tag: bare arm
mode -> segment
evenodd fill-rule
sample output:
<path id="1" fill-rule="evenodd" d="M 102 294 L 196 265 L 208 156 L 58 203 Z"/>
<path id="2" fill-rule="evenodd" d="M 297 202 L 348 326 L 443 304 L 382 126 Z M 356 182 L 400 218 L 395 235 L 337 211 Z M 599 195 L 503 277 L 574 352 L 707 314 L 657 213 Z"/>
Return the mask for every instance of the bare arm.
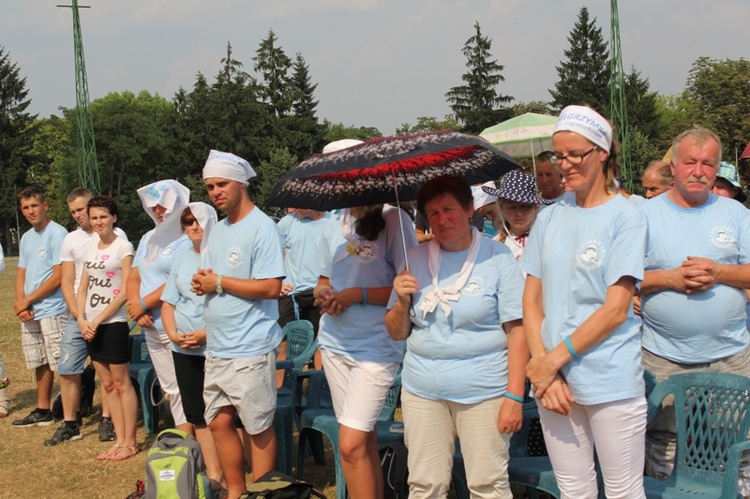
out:
<path id="1" fill-rule="evenodd" d="M 413 324 L 409 315 L 409 310 L 411 306 L 413 294 L 417 292 L 418 288 L 418 282 L 416 278 L 407 272 L 405 270 L 394 279 L 393 290 L 395 288 L 398 300 L 392 309 L 388 310 L 385 317 L 385 325 L 391 337 L 396 340 L 403 340 L 407 339 L 411 332 Z"/>
<path id="2" fill-rule="evenodd" d="M 77 310 L 80 311 L 77 320 L 79 328 L 84 336 L 84 339 L 87 339 L 86 334 L 88 323 L 85 312 L 85 305 L 87 297 L 89 281 L 89 276 L 85 268 L 82 271 L 79 287 L 76 299 L 77 303 Z"/>
<path id="3" fill-rule="evenodd" d="M 136 320 L 146 313 L 148 311 L 141 305 L 140 298 L 140 290 L 141 280 L 139 272 L 137 268 L 131 268 L 126 284 L 126 292 L 128 307 L 128 311 L 131 317 Z"/>
<path id="4" fill-rule="evenodd" d="M 223 292 L 251 300 L 277 299 L 281 290 L 283 277 L 262 279 L 248 279 L 226 276 L 222 276 L 222 288 Z M 213 272 L 209 269 L 200 269 L 192 278 L 192 289 L 199 295 L 203 295 L 216 292 L 217 284 L 219 275 Z"/>
<path id="5" fill-rule="evenodd" d="M 16 314 L 31 307 L 32 304 L 49 296 L 55 292 L 60 285 L 61 279 L 61 265 L 54 265 L 52 268 L 52 274 L 35 290 L 15 302 L 14 307 Z M 25 278 L 25 271 L 24 273 L 24 280 Z"/>
<path id="6" fill-rule="evenodd" d="M 570 341 L 575 352 L 580 355 L 597 345 L 606 338 L 626 320 L 628 311 L 631 305 L 635 287 L 635 278 L 628 276 L 623 276 L 614 284 L 608 287 L 604 303 L 575 330 L 570 336 Z M 531 381 L 535 386 L 535 395 L 540 398 L 553 381 L 560 368 L 573 359 L 564 341 L 545 354 L 541 355 L 534 355 L 527 368 L 527 373 Z"/>
<path id="7" fill-rule="evenodd" d="M 175 344 L 179 344 L 179 334 L 177 330 L 175 317 L 174 313 L 177 307 L 168 302 L 163 302 L 161 309 L 161 317 L 164 328 L 170 340 Z"/>
<path id="8" fill-rule="evenodd" d="M 78 315 L 77 301 L 74 287 L 75 283 L 75 263 L 71 261 L 63 261 L 61 265 L 61 290 L 67 307 L 71 315 L 75 319 L 77 319 Z"/>
<path id="9" fill-rule="evenodd" d="M 507 335 L 508 365 L 508 376 L 506 393 L 523 398 L 526 378 L 525 371 L 529 358 L 529 349 L 524 334 L 524 328 L 521 319 L 504 323 L 503 327 Z M 497 419 L 498 430 L 505 433 L 517 432 L 521 429 L 523 421 L 523 404 L 504 396 Z"/>

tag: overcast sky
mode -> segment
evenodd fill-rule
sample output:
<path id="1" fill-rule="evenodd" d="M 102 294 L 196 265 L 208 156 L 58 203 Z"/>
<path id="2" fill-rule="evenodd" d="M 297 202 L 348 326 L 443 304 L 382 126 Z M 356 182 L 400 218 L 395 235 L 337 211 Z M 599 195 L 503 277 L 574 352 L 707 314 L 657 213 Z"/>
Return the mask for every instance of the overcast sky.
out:
<path id="1" fill-rule="evenodd" d="M 504 68 L 505 81 L 497 90 L 520 101 L 551 100 L 548 91 L 558 79 L 555 67 L 561 60 L 580 8 L 585 4 L 609 40 L 610 2 L 571 0 L 346 0 L 91 0 L 80 4 L 93 6 L 80 11 L 91 100 L 112 92 L 145 90 L 171 99 L 180 86 L 190 89 L 199 70 L 213 81 L 230 41 L 236 58 L 252 73 L 252 60 L 259 43 L 272 28 L 289 57 L 300 51 L 309 65 L 313 82 L 317 82 L 318 117 L 348 125 L 374 126 L 388 136 L 403 122 L 415 123 L 418 116 L 443 116 L 451 112 L 443 96 L 453 86 L 459 85 L 466 61 L 460 50 L 479 20 L 483 33 L 492 39 L 492 54 Z M 750 46 L 750 0 L 620 0 L 619 13 L 623 60 L 627 72 L 632 64 L 650 80 L 652 90 L 667 94 L 679 93 L 684 86 L 691 65 L 700 55 L 719 59 L 747 57 Z M 70 9 L 55 8 L 66 0 L 0 0 L 0 42 L 27 79 L 32 112 L 44 117 L 75 105 L 72 18 Z"/>

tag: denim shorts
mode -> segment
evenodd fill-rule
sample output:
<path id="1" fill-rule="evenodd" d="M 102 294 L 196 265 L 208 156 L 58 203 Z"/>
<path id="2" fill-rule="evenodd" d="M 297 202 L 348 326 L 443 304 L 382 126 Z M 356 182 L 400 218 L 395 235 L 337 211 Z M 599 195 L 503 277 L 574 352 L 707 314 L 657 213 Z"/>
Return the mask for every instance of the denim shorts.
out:
<path id="1" fill-rule="evenodd" d="M 76 320 L 73 316 L 69 316 L 65 328 L 62 339 L 60 354 L 59 367 L 59 375 L 71 375 L 82 374 L 84 370 L 85 362 L 88 356 L 87 346 Z"/>

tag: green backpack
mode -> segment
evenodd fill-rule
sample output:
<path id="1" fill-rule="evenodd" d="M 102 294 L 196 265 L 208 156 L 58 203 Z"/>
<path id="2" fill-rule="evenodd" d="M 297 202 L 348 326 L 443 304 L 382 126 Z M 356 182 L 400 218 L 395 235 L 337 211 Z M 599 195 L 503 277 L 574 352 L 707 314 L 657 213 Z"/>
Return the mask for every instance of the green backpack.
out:
<path id="1" fill-rule="evenodd" d="M 146 462 L 146 480 L 145 497 L 151 499 L 209 499 L 214 497 L 207 475 L 199 443 L 195 438 L 186 432 L 176 429 L 166 429 L 159 433 L 156 440 L 148 452 Z"/>

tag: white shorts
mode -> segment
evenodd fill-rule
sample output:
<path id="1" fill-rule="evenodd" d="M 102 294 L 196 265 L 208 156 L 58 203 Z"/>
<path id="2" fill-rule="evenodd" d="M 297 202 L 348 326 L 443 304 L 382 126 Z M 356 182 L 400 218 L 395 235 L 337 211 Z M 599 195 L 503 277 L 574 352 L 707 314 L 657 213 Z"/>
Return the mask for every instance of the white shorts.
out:
<path id="1" fill-rule="evenodd" d="M 204 390 L 203 394 L 205 405 L 205 418 L 207 425 L 214 419 L 222 407 L 233 405 L 246 431 L 251 435 L 257 435 L 272 426 L 276 405 L 276 371 L 275 367 L 276 353 L 272 350 L 266 354 L 249 358 L 229 359 L 206 356 Z"/>
<path id="2" fill-rule="evenodd" d="M 398 371 L 400 363 L 396 362 L 384 363 L 369 361 L 358 361 L 348 356 L 331 352 L 327 350 L 321 350 L 324 371 L 330 388 L 337 420 L 342 425 L 361 431 L 368 432 L 372 431 L 383 407 L 387 393 Z"/>

